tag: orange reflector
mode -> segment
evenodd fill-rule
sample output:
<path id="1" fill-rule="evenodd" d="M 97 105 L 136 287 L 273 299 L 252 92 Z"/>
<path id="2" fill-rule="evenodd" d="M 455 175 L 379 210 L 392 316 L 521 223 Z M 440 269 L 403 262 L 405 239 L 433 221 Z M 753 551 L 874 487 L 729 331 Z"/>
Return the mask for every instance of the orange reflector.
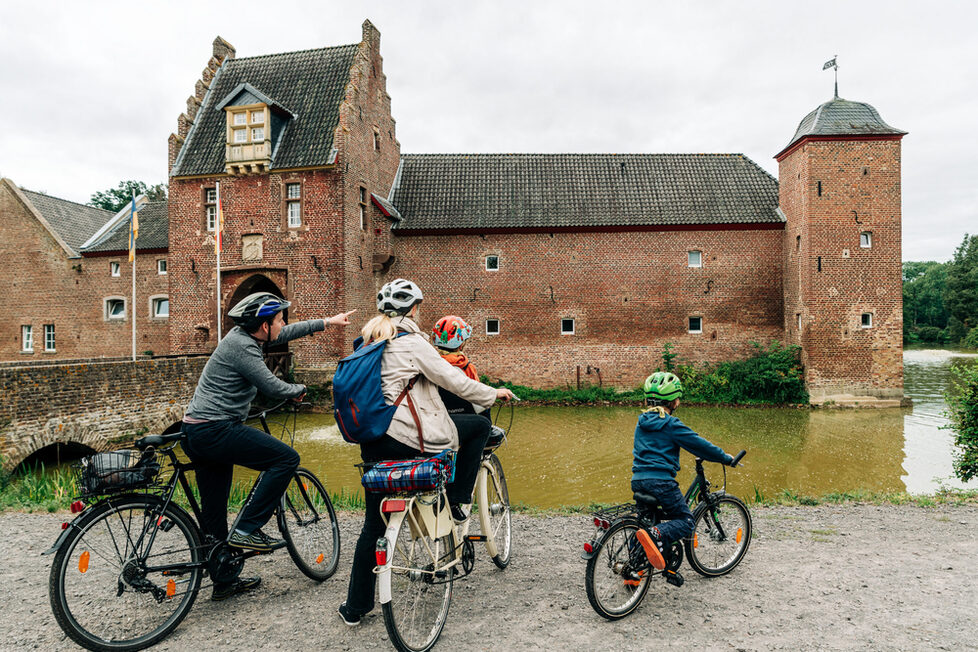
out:
<path id="1" fill-rule="evenodd" d="M 82 574 L 83 573 L 87 572 L 89 564 L 90 554 L 88 551 L 84 551 L 80 556 L 78 564 L 79 570 Z"/>
<path id="2" fill-rule="evenodd" d="M 736 543 L 740 543 L 742 539 L 743 535 L 743 528 L 738 528 L 736 535 Z"/>
<path id="3" fill-rule="evenodd" d="M 302 483 L 304 490 L 308 491 L 309 488 L 308 483 L 304 482 Z"/>
<path id="4" fill-rule="evenodd" d="M 698 547 L 698 535 L 696 534 L 694 534 L 693 539 L 693 547 L 696 548 Z"/>
<path id="5" fill-rule="evenodd" d="M 171 579 L 167 582 L 166 589 L 166 594 L 167 598 L 173 598 L 176 592 L 175 580 Z"/>
<path id="6" fill-rule="evenodd" d="M 318 564 L 322 563 L 324 560 L 324 554 L 320 553 L 316 558 L 315 562 Z"/>
<path id="7" fill-rule="evenodd" d="M 406 507 L 406 501 L 402 499 L 389 499 L 384 501 L 382 508 L 382 513 L 392 513 L 405 511 Z"/>

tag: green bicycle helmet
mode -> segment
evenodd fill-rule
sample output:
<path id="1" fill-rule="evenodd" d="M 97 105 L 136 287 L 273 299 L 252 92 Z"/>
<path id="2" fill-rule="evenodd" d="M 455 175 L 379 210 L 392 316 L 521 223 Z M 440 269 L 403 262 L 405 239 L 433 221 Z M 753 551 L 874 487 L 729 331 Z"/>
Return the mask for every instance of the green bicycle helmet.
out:
<path id="1" fill-rule="evenodd" d="M 675 399 L 681 398 L 683 394 L 683 389 L 681 381 L 676 375 L 669 372 L 655 372 L 646 379 L 644 385 L 644 393 L 647 400 L 652 401 L 670 402 Z"/>

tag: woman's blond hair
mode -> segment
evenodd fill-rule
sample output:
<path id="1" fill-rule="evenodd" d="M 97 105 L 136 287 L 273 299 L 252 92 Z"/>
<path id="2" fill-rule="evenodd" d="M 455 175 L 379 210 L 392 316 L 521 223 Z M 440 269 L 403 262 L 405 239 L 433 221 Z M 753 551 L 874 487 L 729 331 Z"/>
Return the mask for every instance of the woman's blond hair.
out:
<path id="1" fill-rule="evenodd" d="M 376 342 L 382 340 L 393 341 L 396 334 L 396 329 L 391 318 L 385 314 L 379 314 L 366 323 L 361 330 L 364 343 Z"/>

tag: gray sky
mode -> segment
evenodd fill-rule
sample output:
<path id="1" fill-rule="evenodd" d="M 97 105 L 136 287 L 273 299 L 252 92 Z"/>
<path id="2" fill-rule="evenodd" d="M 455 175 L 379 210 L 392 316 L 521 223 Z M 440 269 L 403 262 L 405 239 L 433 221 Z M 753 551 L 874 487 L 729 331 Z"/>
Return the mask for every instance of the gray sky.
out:
<path id="1" fill-rule="evenodd" d="M 774 154 L 787 144 L 802 116 L 832 97 L 832 72 L 820 70 L 825 61 L 838 54 L 841 97 L 873 104 L 890 125 L 911 132 L 903 141 L 904 260 L 948 260 L 966 232 L 978 233 L 978 161 L 972 124 L 978 113 L 978 5 L 970 2 L 653 2 L 579 1 L 363 2 L 55 2 L 40 4 L 4 0 L 0 31 L 0 85 L 9 127 L 0 138 L 0 173 L 24 187 L 80 202 L 126 178 L 155 183 L 166 181 L 166 141 L 211 52 L 211 42 L 218 33 L 235 46 L 240 57 L 359 42 L 361 20 L 369 17 L 382 32 L 381 50 L 402 152 L 742 152 L 776 176 Z"/>

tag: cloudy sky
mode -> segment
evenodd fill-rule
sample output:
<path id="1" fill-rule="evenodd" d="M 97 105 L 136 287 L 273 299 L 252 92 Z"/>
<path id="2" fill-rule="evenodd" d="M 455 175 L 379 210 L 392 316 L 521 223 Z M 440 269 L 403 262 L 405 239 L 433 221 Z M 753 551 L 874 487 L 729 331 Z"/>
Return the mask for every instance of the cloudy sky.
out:
<path id="1" fill-rule="evenodd" d="M 802 116 L 832 97 L 832 73 L 821 65 L 838 53 L 840 96 L 873 104 L 890 125 L 911 132 L 903 141 L 904 260 L 948 260 L 966 232 L 978 233 L 978 142 L 973 125 L 978 112 L 978 4 L 967 2 L 728 2 L 588 1 L 348 2 L 53 2 L 41 4 L 0 0 L 0 85 L 8 127 L 0 138 L 0 173 L 24 187 L 80 202 L 126 178 L 155 183 L 166 181 L 166 142 L 211 52 L 211 41 L 219 34 L 248 56 L 359 42 L 361 21 L 369 17 L 382 32 L 381 48 L 402 152 L 741 152 L 776 176 L 774 154 L 787 144 Z"/>

